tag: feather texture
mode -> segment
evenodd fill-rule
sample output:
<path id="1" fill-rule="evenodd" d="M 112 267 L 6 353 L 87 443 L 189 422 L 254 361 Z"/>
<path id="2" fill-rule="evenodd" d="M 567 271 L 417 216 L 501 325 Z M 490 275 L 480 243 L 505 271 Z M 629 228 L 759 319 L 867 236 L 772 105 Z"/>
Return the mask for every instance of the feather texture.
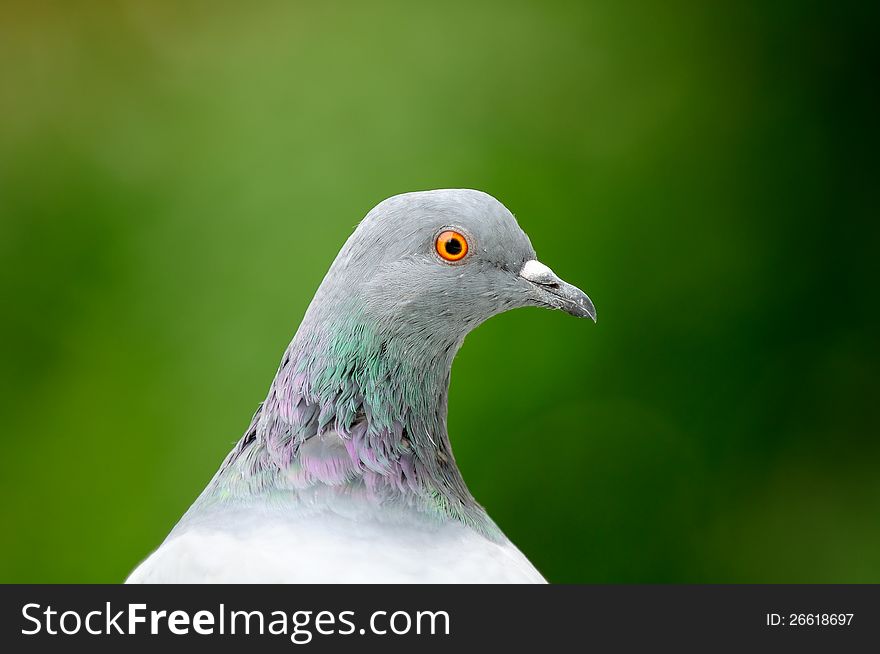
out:
<path id="1" fill-rule="evenodd" d="M 215 477 L 158 550 L 131 574 L 129 582 L 271 581 L 542 582 L 540 574 L 506 538 L 468 491 L 454 460 L 447 431 L 447 402 L 452 362 L 468 332 L 491 316 L 521 305 L 554 306 L 544 291 L 518 274 L 521 269 L 536 270 L 534 249 L 510 212 L 494 198 L 478 191 L 454 190 L 407 194 L 386 200 L 368 214 L 343 247 L 320 286 L 282 360 L 265 399 Z M 435 255 L 433 242 L 440 230 L 451 226 L 471 241 L 467 256 L 453 265 Z"/>

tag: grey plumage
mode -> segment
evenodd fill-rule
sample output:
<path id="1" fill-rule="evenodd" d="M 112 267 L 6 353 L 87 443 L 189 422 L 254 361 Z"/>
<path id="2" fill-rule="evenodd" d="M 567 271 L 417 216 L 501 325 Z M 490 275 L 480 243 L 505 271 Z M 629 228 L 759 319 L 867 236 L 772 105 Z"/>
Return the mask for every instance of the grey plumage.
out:
<path id="1" fill-rule="evenodd" d="M 382 521 L 400 513 L 405 521 L 455 521 L 497 543 L 507 541 L 470 494 L 455 463 L 447 433 L 447 398 L 452 362 L 467 333 L 491 316 L 521 306 L 544 306 L 595 319 L 595 311 L 588 297 L 538 262 L 532 245 L 510 212 L 490 195 L 474 190 L 440 190 L 399 195 L 384 201 L 370 211 L 343 247 L 320 286 L 284 356 L 264 404 L 211 483 L 171 535 L 196 525 L 223 521 L 225 515 L 250 511 L 253 504 L 276 507 L 287 516 L 347 512 L 375 515 Z M 444 230 L 454 230 L 465 242 L 467 254 L 455 262 L 439 255 L 436 238 Z"/>

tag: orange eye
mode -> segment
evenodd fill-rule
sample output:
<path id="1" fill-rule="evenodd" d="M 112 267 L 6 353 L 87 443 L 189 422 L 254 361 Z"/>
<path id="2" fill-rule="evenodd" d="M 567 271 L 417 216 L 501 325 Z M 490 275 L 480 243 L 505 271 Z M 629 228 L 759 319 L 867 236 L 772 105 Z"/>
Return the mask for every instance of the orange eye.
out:
<path id="1" fill-rule="evenodd" d="M 456 231 L 446 230 L 439 234 L 436 240 L 436 251 L 443 259 L 452 262 L 461 260 L 468 253 L 468 243 L 464 236 Z"/>

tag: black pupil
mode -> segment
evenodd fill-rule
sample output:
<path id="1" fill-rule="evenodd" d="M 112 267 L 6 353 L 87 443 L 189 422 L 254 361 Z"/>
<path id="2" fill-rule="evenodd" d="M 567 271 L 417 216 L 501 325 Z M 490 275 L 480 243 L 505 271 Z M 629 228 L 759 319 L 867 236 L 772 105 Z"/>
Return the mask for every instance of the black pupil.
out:
<path id="1" fill-rule="evenodd" d="M 445 249 L 448 254 L 454 256 L 459 255 L 462 251 L 462 245 L 460 241 L 456 238 L 451 238 L 445 242 Z"/>

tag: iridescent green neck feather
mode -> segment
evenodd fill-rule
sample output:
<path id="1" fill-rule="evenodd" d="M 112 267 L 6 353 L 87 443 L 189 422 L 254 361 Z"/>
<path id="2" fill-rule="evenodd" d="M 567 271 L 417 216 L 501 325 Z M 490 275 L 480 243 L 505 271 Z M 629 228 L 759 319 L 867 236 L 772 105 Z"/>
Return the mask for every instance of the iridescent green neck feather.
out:
<path id="1" fill-rule="evenodd" d="M 314 304 L 287 350 L 267 396 L 246 433 L 228 458 L 213 484 L 212 498 L 235 501 L 262 494 L 301 500 L 303 495 L 325 494 L 335 499 L 341 494 L 362 503 L 377 506 L 399 505 L 435 518 L 459 520 L 491 536 L 498 530 L 470 494 L 455 464 L 447 432 L 447 401 L 452 361 L 464 337 L 456 334 L 423 334 L 420 328 L 387 330 L 387 324 L 364 315 L 352 302 L 344 302 L 329 312 Z"/>

